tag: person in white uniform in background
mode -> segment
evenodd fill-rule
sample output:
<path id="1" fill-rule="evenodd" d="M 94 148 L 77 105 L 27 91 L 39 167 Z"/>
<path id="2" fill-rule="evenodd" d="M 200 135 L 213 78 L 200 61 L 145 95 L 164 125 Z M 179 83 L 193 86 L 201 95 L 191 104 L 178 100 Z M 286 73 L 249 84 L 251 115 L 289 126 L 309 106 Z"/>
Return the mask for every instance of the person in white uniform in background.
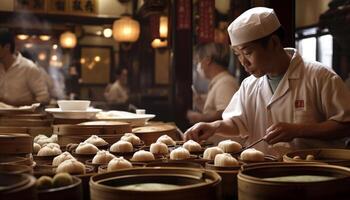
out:
<path id="1" fill-rule="evenodd" d="M 34 103 L 38 103 L 47 104 L 49 101 L 49 94 L 47 86 L 39 68 L 31 61 L 23 57 L 20 53 L 15 51 L 15 39 L 13 34 L 6 29 L 1 29 L 0 32 L 0 102 L 15 106 L 19 106 L 30 105 Z"/>
<path id="2" fill-rule="evenodd" d="M 115 82 L 111 85 L 107 85 L 104 95 L 108 103 L 112 105 L 120 105 L 125 104 L 128 102 L 129 98 L 128 76 L 128 72 L 126 68 L 119 68 L 116 74 L 116 78 Z"/>
<path id="3" fill-rule="evenodd" d="M 224 110 L 229 103 L 233 95 L 239 88 L 238 82 L 227 70 L 229 62 L 229 56 L 230 50 L 228 45 L 221 44 L 217 43 L 206 43 L 198 46 L 196 52 L 198 59 L 197 71 L 200 76 L 209 80 L 210 80 L 208 93 L 205 101 L 203 111 L 201 112 L 190 110 L 187 113 L 187 118 L 191 124 L 199 122 L 211 122 L 222 118 L 221 116 Z"/>
<path id="4" fill-rule="evenodd" d="M 185 139 L 204 140 L 217 133 L 248 136 L 247 145 L 263 137 L 266 142 L 261 142 L 254 147 L 266 153 L 281 156 L 287 151 L 298 149 L 316 147 L 345 147 L 345 141 L 350 135 L 349 127 L 350 121 L 350 105 L 348 101 L 350 94 L 344 83 L 340 77 L 320 63 L 316 62 L 306 62 L 295 49 L 282 47 L 283 30 L 277 17 L 272 9 L 261 7 L 256 7 L 245 12 L 230 24 L 228 30 L 233 50 L 240 62 L 251 75 L 242 82 L 239 90 L 235 94 L 223 114 L 223 119 L 210 123 L 197 123 L 185 132 Z"/>

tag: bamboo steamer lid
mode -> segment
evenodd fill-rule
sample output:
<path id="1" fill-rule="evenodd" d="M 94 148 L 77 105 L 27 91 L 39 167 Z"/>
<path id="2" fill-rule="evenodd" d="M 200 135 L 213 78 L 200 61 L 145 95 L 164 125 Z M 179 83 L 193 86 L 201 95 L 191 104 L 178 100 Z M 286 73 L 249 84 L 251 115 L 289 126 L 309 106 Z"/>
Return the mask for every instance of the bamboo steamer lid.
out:
<path id="1" fill-rule="evenodd" d="M 32 175 L 24 174 L 16 174 L 0 173 L 0 186 L 1 184 L 2 188 L 0 191 L 0 199 L 9 200 L 28 199 L 37 199 L 36 188 L 36 180 Z"/>
<path id="2" fill-rule="evenodd" d="M 174 139 L 174 140 L 178 140 L 179 138 L 176 126 L 169 124 L 156 124 L 152 125 L 139 127 L 133 129 L 132 132 L 143 140 L 146 145 L 149 145 L 153 143 L 162 135 L 167 135 Z"/>
<path id="3" fill-rule="evenodd" d="M 73 125 L 54 125 L 53 130 L 54 133 L 58 135 L 104 135 L 119 134 L 123 134 L 127 132 L 131 132 L 131 126 L 129 123 L 123 122 L 111 122 L 97 121 L 95 122 L 86 122 L 81 124 Z"/>
<path id="4" fill-rule="evenodd" d="M 4 114 L 0 115 L 0 119 L 46 119 L 47 117 L 47 115 L 43 113 L 34 113 L 30 114 Z"/>
<path id="5" fill-rule="evenodd" d="M 0 136 L 0 150 L 1 154 L 23 154 L 32 153 L 33 149 L 33 139 L 30 135 L 26 134 L 9 133 L 7 134 L 1 133 Z"/>
<path id="6" fill-rule="evenodd" d="M 53 120 L 53 124 L 55 125 L 70 124 L 79 124 L 79 123 L 91 121 L 90 119 L 76 119 L 60 118 L 54 118 Z"/>
<path id="7" fill-rule="evenodd" d="M 0 119 L 0 126 L 7 126 L 12 127 L 10 126 L 19 127 L 47 127 L 51 126 L 52 122 L 52 120 L 46 119 Z"/>

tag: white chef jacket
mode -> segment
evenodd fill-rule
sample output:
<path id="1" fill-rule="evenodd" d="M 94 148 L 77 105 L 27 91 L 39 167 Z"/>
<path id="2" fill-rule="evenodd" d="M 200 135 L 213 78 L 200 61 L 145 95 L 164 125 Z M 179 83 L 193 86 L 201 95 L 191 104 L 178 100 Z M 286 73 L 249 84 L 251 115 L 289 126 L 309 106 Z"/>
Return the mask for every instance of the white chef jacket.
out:
<path id="1" fill-rule="evenodd" d="M 124 86 L 120 83 L 120 80 L 118 80 L 114 82 L 109 90 L 109 91 L 106 92 L 105 95 L 106 100 L 110 103 L 119 104 L 126 103 L 129 98 L 128 92 L 128 88 Z"/>
<path id="2" fill-rule="evenodd" d="M 318 62 L 306 62 L 295 49 L 285 48 L 286 52 L 293 56 L 287 71 L 280 82 L 274 94 L 272 94 L 266 75 L 259 78 L 252 76 L 247 77 L 242 83 L 240 89 L 235 94 L 223 114 L 224 119 L 231 118 L 238 127 L 240 135 L 248 136 L 246 145 L 266 135 L 266 129 L 275 123 L 281 122 L 294 123 L 320 122 L 328 120 L 334 120 L 340 122 L 350 122 L 350 105 L 348 102 L 350 99 L 350 94 L 341 78 L 336 74 Z M 302 139 L 298 138 L 284 145 L 269 145 L 263 141 L 254 147 L 266 153 L 282 156 L 285 152 L 292 150 L 309 148 L 336 147 L 344 147 L 344 142 L 341 140 L 328 140 Z"/>
<path id="3" fill-rule="evenodd" d="M 0 101 L 4 101 L 8 104 L 19 106 L 25 105 L 29 105 L 36 102 L 45 103 L 49 102 L 49 94 L 47 86 L 39 68 L 31 61 L 25 58 L 18 52 L 16 58 L 14 62 L 6 72 L 4 66 L 0 64 Z"/>

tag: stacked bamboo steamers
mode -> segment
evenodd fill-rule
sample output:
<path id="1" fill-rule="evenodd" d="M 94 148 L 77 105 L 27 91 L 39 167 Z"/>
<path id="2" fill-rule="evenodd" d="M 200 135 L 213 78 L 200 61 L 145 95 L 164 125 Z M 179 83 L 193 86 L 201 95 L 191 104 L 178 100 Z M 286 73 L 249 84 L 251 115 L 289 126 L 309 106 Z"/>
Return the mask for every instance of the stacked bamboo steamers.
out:
<path id="1" fill-rule="evenodd" d="M 261 152 L 251 149 L 241 153 L 242 145 L 229 140 L 220 142 L 217 147 L 210 144 L 191 141 L 184 142 L 180 139 L 177 129 L 173 124 L 152 122 L 142 127 L 132 127 L 129 123 L 116 121 L 94 121 L 90 119 L 78 124 L 52 124 L 52 119 L 45 114 L 37 113 L 18 113 L 1 117 L 10 120 L 6 129 L 0 127 L 0 174 L 0 199 L 90 199 L 94 200 L 107 199 L 218 199 L 238 199 L 242 200 L 273 199 L 348 199 L 350 190 L 348 190 L 350 173 L 350 151 L 339 149 L 316 149 L 291 152 L 282 157 L 284 162 L 280 162 L 273 156 L 265 155 Z M 37 120 L 44 122 L 35 125 L 28 123 L 19 123 L 19 119 Z"/>

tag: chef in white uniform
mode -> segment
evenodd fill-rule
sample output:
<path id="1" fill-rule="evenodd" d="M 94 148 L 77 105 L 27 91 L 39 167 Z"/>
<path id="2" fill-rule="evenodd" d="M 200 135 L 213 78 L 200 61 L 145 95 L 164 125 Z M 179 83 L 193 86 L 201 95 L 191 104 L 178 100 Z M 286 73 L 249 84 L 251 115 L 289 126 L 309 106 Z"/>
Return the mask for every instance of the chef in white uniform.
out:
<path id="1" fill-rule="evenodd" d="M 251 75 L 243 81 L 239 90 L 232 98 L 228 106 L 223 113 L 223 119 L 210 123 L 200 123 L 196 124 L 185 132 L 185 139 L 204 140 L 214 134 L 240 135 L 247 138 L 246 145 L 264 137 L 265 141 L 257 144 L 256 148 L 266 153 L 281 156 L 287 151 L 304 148 L 321 147 L 344 147 L 346 138 L 350 136 L 350 102 L 350 94 L 341 78 L 318 62 L 306 62 L 295 49 L 282 47 L 282 40 L 284 32 L 276 15 L 272 9 L 261 7 L 256 7 L 245 12 L 232 22 L 228 28 L 232 49 L 245 69 Z"/>

